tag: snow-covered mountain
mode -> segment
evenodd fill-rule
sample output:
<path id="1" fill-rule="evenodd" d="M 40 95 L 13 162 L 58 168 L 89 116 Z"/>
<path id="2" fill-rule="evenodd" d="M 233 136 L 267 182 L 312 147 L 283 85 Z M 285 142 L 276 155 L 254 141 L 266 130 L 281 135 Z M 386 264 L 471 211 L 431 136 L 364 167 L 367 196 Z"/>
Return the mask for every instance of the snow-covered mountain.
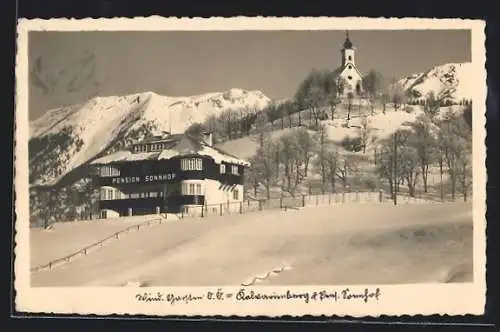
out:
<path id="1" fill-rule="evenodd" d="M 448 100 L 457 103 L 464 99 L 468 100 L 472 98 L 473 82 L 468 78 L 472 77 L 472 67 L 471 63 L 450 63 L 434 67 L 425 72 L 414 74 L 396 81 L 413 99 L 424 99 L 428 93 L 433 92 L 436 97 L 444 101 Z"/>
<path id="2" fill-rule="evenodd" d="M 182 132 L 193 122 L 203 122 L 207 117 L 218 114 L 229 109 L 261 109 L 271 101 L 261 91 L 248 91 L 240 89 L 231 89 L 226 91 L 186 97 L 174 97 L 162 96 L 152 92 L 147 92 L 123 96 L 97 97 L 84 103 L 50 110 L 41 117 L 30 123 L 29 159 L 30 163 L 30 183 L 34 185 L 53 185 L 72 170 L 85 164 L 90 160 L 107 152 L 115 150 L 131 142 L 165 131 L 176 133 Z"/>

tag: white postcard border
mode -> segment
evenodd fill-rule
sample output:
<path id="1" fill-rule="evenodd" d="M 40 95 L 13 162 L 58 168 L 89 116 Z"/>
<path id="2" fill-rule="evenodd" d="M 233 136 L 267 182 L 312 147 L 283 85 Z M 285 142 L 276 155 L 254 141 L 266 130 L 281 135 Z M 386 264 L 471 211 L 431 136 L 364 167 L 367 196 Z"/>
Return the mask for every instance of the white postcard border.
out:
<path id="1" fill-rule="evenodd" d="M 150 17 L 149 18 L 81 19 L 20 20 L 18 26 L 18 48 L 16 69 L 15 158 L 14 172 L 16 225 L 15 248 L 15 269 L 16 311 L 37 313 L 106 314 L 184 315 L 201 315 L 276 316 L 327 315 L 360 317 L 384 315 L 447 314 L 451 315 L 474 314 L 483 314 L 485 302 L 486 202 L 485 132 L 486 94 L 485 46 L 484 21 L 456 19 L 382 18 L 244 18 L 172 18 Z M 240 301 L 235 299 L 240 287 L 160 287 L 146 290 L 151 293 L 157 292 L 198 295 L 221 288 L 224 292 L 234 294 L 231 299 L 193 301 L 188 304 L 181 301 L 173 305 L 165 302 L 141 302 L 136 300 L 136 294 L 145 292 L 145 288 L 30 288 L 29 255 L 29 243 L 28 140 L 29 131 L 28 112 L 28 31 L 67 31 L 96 30 L 117 31 L 121 30 L 136 31 L 180 30 L 347 30 L 434 29 L 470 29 L 472 33 L 472 61 L 477 82 L 473 97 L 474 110 L 473 117 L 473 161 L 474 257 L 474 282 L 467 284 L 439 284 L 328 286 L 254 287 L 245 289 L 268 294 L 290 291 L 298 293 L 326 290 L 331 291 L 348 288 L 359 291 L 367 288 L 371 290 L 380 289 L 381 295 L 378 301 L 311 301 L 307 304 L 302 300 L 258 300 Z"/>

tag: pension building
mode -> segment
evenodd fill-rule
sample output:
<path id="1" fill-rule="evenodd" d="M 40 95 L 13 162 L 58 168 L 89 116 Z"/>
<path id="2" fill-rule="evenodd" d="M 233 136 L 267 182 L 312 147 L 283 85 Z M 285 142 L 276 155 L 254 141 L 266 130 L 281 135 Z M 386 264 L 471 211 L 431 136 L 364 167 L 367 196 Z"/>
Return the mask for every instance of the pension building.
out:
<path id="1" fill-rule="evenodd" d="M 97 159 L 91 163 L 97 170 L 98 185 L 100 190 L 99 207 L 101 218 L 160 213 L 178 213 L 209 206 L 223 204 L 228 207 L 243 201 L 243 177 L 245 168 L 250 166 L 248 162 L 214 147 L 212 143 L 211 133 L 199 138 L 188 134 L 166 135 L 137 143 L 125 149 Z"/>

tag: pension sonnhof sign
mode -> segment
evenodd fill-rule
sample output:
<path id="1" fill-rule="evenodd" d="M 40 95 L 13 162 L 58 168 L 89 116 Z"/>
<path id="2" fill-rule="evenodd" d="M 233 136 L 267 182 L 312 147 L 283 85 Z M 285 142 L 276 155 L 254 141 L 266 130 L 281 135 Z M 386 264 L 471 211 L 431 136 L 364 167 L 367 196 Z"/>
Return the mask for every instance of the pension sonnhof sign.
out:
<path id="1" fill-rule="evenodd" d="M 160 174 L 140 176 L 124 177 L 115 177 L 111 179 L 112 184 L 121 184 L 142 183 L 146 183 L 164 181 L 168 181 L 173 180 L 177 177 L 175 173 L 168 173 L 166 174 Z"/>

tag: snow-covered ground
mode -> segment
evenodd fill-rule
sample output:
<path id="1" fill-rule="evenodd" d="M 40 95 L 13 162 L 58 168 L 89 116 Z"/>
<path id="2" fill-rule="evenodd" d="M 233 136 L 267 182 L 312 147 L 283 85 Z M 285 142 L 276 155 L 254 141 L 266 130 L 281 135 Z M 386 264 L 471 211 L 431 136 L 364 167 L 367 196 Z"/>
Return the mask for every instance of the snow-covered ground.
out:
<path id="1" fill-rule="evenodd" d="M 186 220 L 158 226 L 131 234 L 104 247 L 93 253 L 49 271 L 32 274 L 32 286 L 121 286 L 131 282 L 138 282 L 144 285 L 183 285 L 190 286 L 213 285 L 239 285 L 277 267 L 286 266 L 283 272 L 262 282 L 266 284 L 367 284 L 472 281 L 472 205 L 465 203 L 403 205 L 379 204 L 364 204 L 362 210 L 356 203 L 327 207 L 314 207 L 285 211 L 265 211 L 239 215 Z M 56 250 L 60 244 L 47 240 L 44 245 L 45 250 Z M 66 238 L 68 242 L 77 241 L 79 231 Z"/>
<path id="2" fill-rule="evenodd" d="M 49 263 L 51 261 L 71 254 L 85 247 L 125 229 L 133 225 L 137 225 L 143 223 L 147 220 L 155 218 L 157 216 L 139 216 L 135 217 L 131 217 L 102 220 L 94 220 L 78 222 L 63 222 L 52 224 L 49 230 L 38 228 L 30 228 L 30 255 L 31 267 L 34 267 Z"/>

